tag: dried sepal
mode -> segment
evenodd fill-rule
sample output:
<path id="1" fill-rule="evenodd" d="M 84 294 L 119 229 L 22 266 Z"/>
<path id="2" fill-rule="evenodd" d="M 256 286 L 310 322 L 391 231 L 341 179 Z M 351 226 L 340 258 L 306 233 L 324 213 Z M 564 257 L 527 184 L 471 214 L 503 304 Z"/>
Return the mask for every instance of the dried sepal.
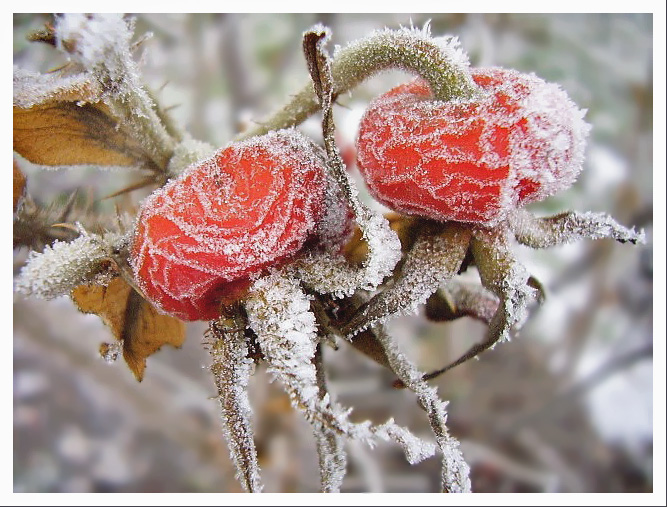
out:
<path id="1" fill-rule="evenodd" d="M 383 323 L 392 316 L 414 312 L 420 304 L 425 303 L 428 297 L 436 291 L 440 285 L 457 273 L 466 255 L 471 235 L 470 230 L 453 223 L 444 226 L 444 230 L 437 233 L 426 233 L 417 240 L 407 255 L 393 286 L 385 289 L 368 302 L 342 329 L 345 334 L 352 335 L 377 323 Z"/>
<path id="2" fill-rule="evenodd" d="M 330 175 L 337 184 L 347 207 L 351 210 L 362 235 L 368 246 L 368 254 L 361 268 L 350 265 L 342 253 L 330 252 L 315 252 L 303 259 L 298 266 L 299 276 L 304 283 L 318 292 L 333 294 L 337 297 L 349 296 L 358 289 L 373 290 L 389 275 L 400 258 L 400 241 L 385 218 L 367 208 L 358 198 L 358 191 L 346 170 L 335 141 L 335 126 L 333 121 L 332 108 L 333 83 L 329 58 L 323 46 L 330 34 L 327 29 L 317 26 L 304 34 L 303 44 L 315 92 L 322 108 L 322 128 Z"/>
<path id="3" fill-rule="evenodd" d="M 436 388 L 428 386 L 422 378 L 422 374 L 417 369 L 398 348 L 382 326 L 374 328 L 374 333 L 382 344 L 391 367 L 397 374 L 400 380 L 417 395 L 419 401 L 426 411 L 439 448 L 442 453 L 442 467 L 441 484 L 443 492 L 471 492 L 471 485 L 469 477 L 470 470 L 461 453 L 458 442 L 449 433 L 446 426 L 447 415 L 446 410 L 446 403 L 438 397 Z"/>
<path id="4" fill-rule="evenodd" d="M 570 211 L 549 217 L 539 218 L 524 210 L 518 210 L 511 216 L 510 225 L 518 242 L 532 248 L 546 248 L 573 242 L 582 239 L 595 239 L 610 238 L 622 243 L 629 242 L 633 244 L 646 242 L 643 230 L 638 232 L 631 228 L 627 228 L 619 224 L 611 217 L 604 213 Z"/>
<path id="5" fill-rule="evenodd" d="M 138 381 L 143 379 L 147 358 L 156 352 L 164 345 L 170 345 L 177 348 L 181 347 L 185 338 L 185 326 L 180 320 L 161 313 L 147 301 L 127 282 L 120 276 L 116 276 L 105 284 L 95 283 L 78 285 L 71 292 L 71 296 L 79 311 L 98 315 L 108 327 L 118 342 L 122 343 L 123 356 L 128 366 Z"/>
<path id="6" fill-rule="evenodd" d="M 378 439 L 396 442 L 402 447 L 410 463 L 416 463 L 432 455 L 435 450 L 432 445 L 416 437 L 390 420 L 380 426 L 374 426 L 368 421 L 361 423 L 351 423 L 348 417 L 350 412 L 332 400 L 328 393 L 322 397 L 318 386 L 316 369 L 313 362 L 318 342 L 317 329 L 314 315 L 310 310 L 309 299 L 303 291 L 296 280 L 277 271 L 256 281 L 251 288 L 245 304 L 250 327 L 257 333 L 257 340 L 271 372 L 282 383 L 294 406 L 300 410 L 311 424 L 320 424 L 344 437 L 363 441 L 371 445 Z"/>
<path id="7" fill-rule="evenodd" d="M 425 316 L 430 320 L 436 322 L 450 321 L 463 317 L 471 317 L 486 324 L 490 322 L 498 307 L 498 297 L 478 283 L 465 282 L 458 280 L 449 280 L 433 294 L 428 298 L 425 309 Z"/>
<path id="8" fill-rule="evenodd" d="M 244 332 L 245 324 L 237 313 L 229 316 L 223 315 L 219 320 L 210 322 L 206 345 L 213 361 L 211 367 L 218 393 L 224 434 L 230 450 L 231 457 L 237 469 L 237 478 L 247 492 L 260 492 L 262 488 L 257 453 L 253 437 L 252 418 L 252 410 L 248 396 L 248 385 L 253 369 L 253 361 L 249 356 L 249 351 Z"/>
<path id="9" fill-rule="evenodd" d="M 494 346 L 497 342 L 510 340 L 511 329 L 520 327 L 527 316 L 527 307 L 531 299 L 535 298 L 537 291 L 528 284 L 530 276 L 526 270 L 514 257 L 507 233 L 503 231 L 496 233 L 486 230 L 479 230 L 473 235 L 471 246 L 482 284 L 499 298 L 499 305 L 489 324 L 484 340 L 473 346 L 459 358 L 441 370 L 429 374 L 428 378 L 432 378 L 445 372 L 475 357 L 482 352 Z"/>

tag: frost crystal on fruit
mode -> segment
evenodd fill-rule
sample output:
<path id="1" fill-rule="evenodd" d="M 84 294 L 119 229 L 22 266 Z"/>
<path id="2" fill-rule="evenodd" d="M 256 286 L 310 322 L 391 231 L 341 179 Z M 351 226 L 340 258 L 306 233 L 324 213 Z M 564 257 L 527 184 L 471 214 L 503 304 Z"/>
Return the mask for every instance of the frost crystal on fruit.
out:
<path id="1" fill-rule="evenodd" d="M 583 121 L 583 113 L 557 85 L 547 83 L 535 76 L 498 68 L 472 70 L 472 76 L 482 92 L 481 98 L 443 102 L 434 100 L 427 84 L 420 80 L 399 86 L 372 102 L 361 122 L 357 143 L 359 166 L 372 193 L 378 200 L 398 211 L 442 221 L 450 220 L 491 224 L 501 221 L 512 210 L 524 204 L 543 199 L 569 187 L 581 170 L 586 136 L 590 127 Z"/>
<path id="2" fill-rule="evenodd" d="M 315 231 L 322 212 L 325 181 L 322 159 L 316 146 L 294 130 L 283 130 L 229 145 L 208 159 L 190 166 L 182 175 L 148 197 L 140 211 L 132 256 L 134 273 L 143 292 L 162 310 L 185 320 L 209 320 L 218 317 L 220 302 L 236 300 L 265 268 L 278 264 L 296 254 Z"/>

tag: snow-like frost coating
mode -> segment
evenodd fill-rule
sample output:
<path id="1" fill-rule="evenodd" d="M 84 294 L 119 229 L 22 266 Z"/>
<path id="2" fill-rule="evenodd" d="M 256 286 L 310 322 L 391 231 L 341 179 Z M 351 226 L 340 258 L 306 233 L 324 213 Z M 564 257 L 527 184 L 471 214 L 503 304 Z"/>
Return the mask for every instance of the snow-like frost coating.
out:
<path id="1" fill-rule="evenodd" d="M 223 299 L 234 299 L 248 287 L 251 278 L 259 276 L 263 269 L 286 260 L 298 252 L 315 231 L 322 213 L 325 180 L 323 162 L 318 148 L 298 131 L 291 129 L 271 133 L 229 145 L 212 156 L 187 168 L 181 176 L 150 195 L 143 204 L 138 218 L 136 235 L 131 260 L 135 276 L 144 292 L 161 310 L 185 320 L 213 319 L 218 315 L 218 303 Z"/>
<path id="2" fill-rule="evenodd" d="M 70 242 L 57 241 L 51 246 L 47 245 L 42 253 L 31 251 L 25 264 L 15 282 L 15 290 L 29 296 L 46 299 L 52 299 L 59 296 L 69 294 L 72 289 L 88 281 L 96 272 L 102 260 L 109 255 L 110 245 L 100 237 L 83 232 L 80 236 Z"/>
<path id="3" fill-rule="evenodd" d="M 541 200 L 571 186 L 582 168 L 586 137 L 590 128 L 583 120 L 584 111 L 579 110 L 562 89 L 535 76 L 499 68 L 473 69 L 472 76 L 484 93 L 483 97 L 470 101 L 458 100 L 447 102 L 433 100 L 428 85 L 420 79 L 400 86 L 373 101 L 362 119 L 357 140 L 359 167 L 373 195 L 384 204 L 400 212 L 446 221 L 480 222 L 491 225 L 505 218 L 508 212 L 526 203 Z"/>

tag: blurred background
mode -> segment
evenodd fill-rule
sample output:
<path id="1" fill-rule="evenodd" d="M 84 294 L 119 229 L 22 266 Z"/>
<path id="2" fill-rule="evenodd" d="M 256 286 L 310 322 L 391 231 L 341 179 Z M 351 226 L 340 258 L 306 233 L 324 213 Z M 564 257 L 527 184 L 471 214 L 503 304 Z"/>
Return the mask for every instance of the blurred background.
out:
<path id="1" fill-rule="evenodd" d="M 458 35 L 474 66 L 498 65 L 520 69 L 561 84 L 579 106 L 588 109 L 587 121 L 593 125 L 584 170 L 572 189 L 530 208 L 541 216 L 568 209 L 608 212 L 621 223 L 646 229 L 647 246 L 629 246 L 603 239 L 535 252 L 517 245 L 517 255 L 547 288 L 548 296 L 515 339 L 433 381 L 449 404 L 449 424 L 471 466 L 474 492 L 652 492 L 653 453 L 652 400 L 653 279 L 652 258 L 653 19 L 651 15 L 396 14 L 150 14 L 136 16 L 136 36 L 149 31 L 155 36 L 143 44 L 142 73 L 164 107 L 195 137 L 223 147 L 237 132 L 281 106 L 309 80 L 301 49 L 301 33 L 319 21 L 333 29 L 332 49 L 379 28 L 430 24 L 433 35 Z M 138 384 L 121 360 L 109 366 L 98 356 L 98 346 L 112 337 L 97 317 L 79 314 L 67 298 L 45 302 L 14 296 L 13 318 L 14 391 L 14 492 L 240 492 L 221 432 L 207 354 L 200 345 L 205 323 L 188 324 L 188 339 L 181 350 L 166 348 L 149 358 L 145 379 Z M 260 366 L 251 382 L 257 443 L 266 491 L 317 491 L 320 483 L 312 431 Z M 344 404 L 355 408 L 353 419 L 383 421 L 391 415 L 423 436 L 431 433 L 425 416 L 410 393 L 391 388 L 392 375 L 343 343 L 339 350 L 324 350 L 332 388 Z M 410 467 L 395 446 L 366 447 L 348 444 L 348 472 L 342 491 L 433 492 L 438 490 L 440 461 L 434 458 Z M 484 334 L 484 326 L 467 319 L 440 325 L 412 315 L 392 322 L 391 329 L 405 351 L 426 371 L 450 363 Z M 23 163 L 30 195 L 46 203 L 82 185 L 100 198 L 136 179 L 136 174 L 85 168 L 47 172 Z M 353 149 L 357 123 L 369 100 L 408 78 L 400 72 L 389 72 L 373 78 L 340 100 L 334 112 L 343 153 Z M 14 65 L 45 72 L 64 63 L 64 58 L 48 45 L 26 42 L 26 35 L 52 19 L 49 15 L 14 15 Z M 309 135 L 318 138 L 319 118 L 301 126 Z M 14 251 L 14 273 L 20 269 L 28 252 Z M 474 268 L 463 276 L 475 279 Z"/>

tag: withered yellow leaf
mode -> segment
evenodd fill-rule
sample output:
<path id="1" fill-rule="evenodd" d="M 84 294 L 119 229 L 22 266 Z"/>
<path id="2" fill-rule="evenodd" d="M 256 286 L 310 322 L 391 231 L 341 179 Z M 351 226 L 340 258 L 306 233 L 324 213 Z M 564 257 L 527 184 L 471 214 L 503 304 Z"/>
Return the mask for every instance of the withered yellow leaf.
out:
<path id="1" fill-rule="evenodd" d="M 115 120 L 107 114 L 105 106 L 100 103 L 79 105 L 75 102 L 61 101 L 50 101 L 27 108 L 13 106 L 13 138 L 14 150 L 33 163 L 44 165 L 71 165 L 88 164 L 108 166 L 131 166 L 150 167 L 153 163 L 137 141 L 128 135 L 121 129 L 117 129 Z"/>
<path id="2" fill-rule="evenodd" d="M 180 347 L 185 339 L 185 326 L 183 322 L 173 317 L 159 313 L 156 309 L 120 277 L 116 277 L 107 286 L 95 285 L 82 285 L 75 288 L 71 295 L 80 312 L 97 314 L 111 330 L 117 340 L 123 340 L 123 357 L 139 382 L 143 378 L 147 357 L 159 350 L 164 344 Z"/>

